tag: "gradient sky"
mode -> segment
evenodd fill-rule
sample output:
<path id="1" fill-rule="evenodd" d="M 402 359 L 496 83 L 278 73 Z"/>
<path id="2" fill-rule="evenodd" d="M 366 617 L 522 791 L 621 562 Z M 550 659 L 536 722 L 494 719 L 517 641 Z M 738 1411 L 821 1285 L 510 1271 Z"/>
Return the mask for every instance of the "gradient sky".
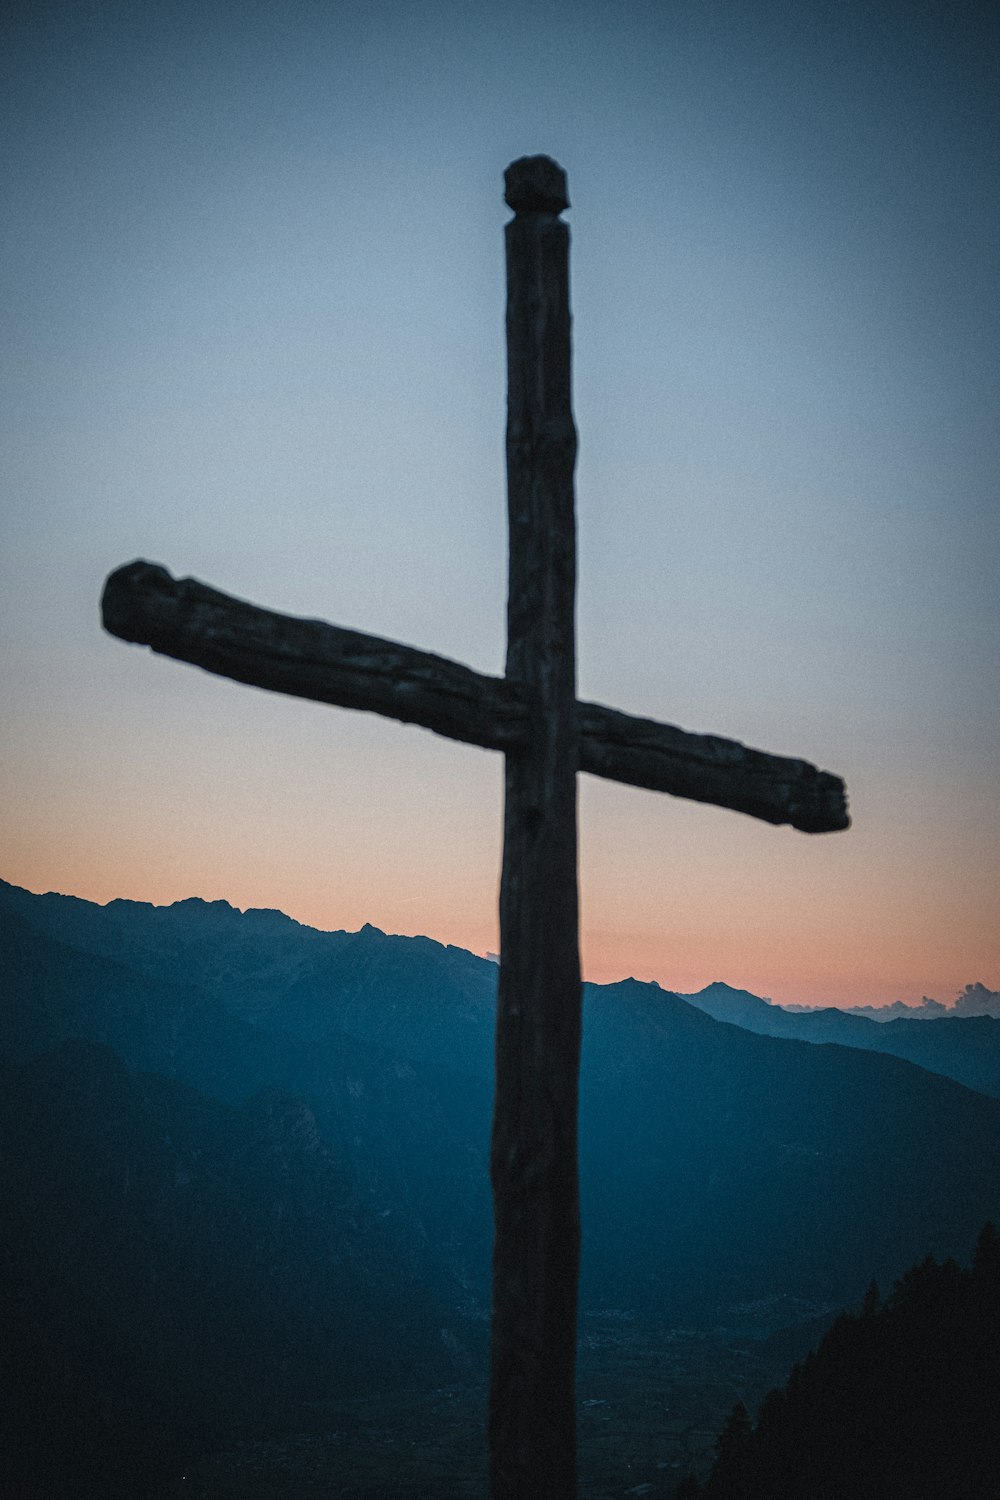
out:
<path id="1" fill-rule="evenodd" d="M 970 980 L 1000 988 L 998 365 L 1000 75 L 996 9 L 958 4 L 736 3 L 253 0 L 9 5 L 2 30 L 3 731 L 0 876 L 35 889 L 166 902 L 193 894 L 283 910 L 313 925 L 426 934 L 482 952 L 496 947 L 501 758 L 369 716 L 267 696 L 117 643 L 99 631 L 97 601 L 107 571 L 140 555 L 256 602 L 405 640 L 493 672 L 502 670 L 505 584 L 502 170 L 517 155 L 547 151 L 569 171 L 578 459 L 580 695 L 815 762 L 847 777 L 854 827 L 820 838 L 585 777 L 580 780 L 583 968 L 595 980 L 635 975 L 689 992 L 718 977 L 785 1001 L 851 1003 L 950 998 Z"/>

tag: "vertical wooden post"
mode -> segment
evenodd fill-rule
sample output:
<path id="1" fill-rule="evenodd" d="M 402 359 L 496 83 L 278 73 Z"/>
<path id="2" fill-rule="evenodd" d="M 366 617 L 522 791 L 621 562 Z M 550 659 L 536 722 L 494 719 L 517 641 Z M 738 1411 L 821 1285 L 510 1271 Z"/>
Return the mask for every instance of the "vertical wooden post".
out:
<path id="1" fill-rule="evenodd" d="M 526 685 L 532 710 L 528 747 L 507 754 L 504 847 L 500 902 L 501 955 L 496 1052 L 497 1074 L 491 1162 L 494 1197 L 493 1336 L 490 1403 L 491 1491 L 495 1500 L 570 1500 L 575 1494 L 575 1369 L 579 1242 L 577 1112 L 581 1017 L 577 885 L 575 671 L 575 529 L 573 475 L 577 445 L 571 400 L 568 228 L 557 216 L 568 204 L 565 173 L 547 157 L 515 161 L 505 174 L 506 200 L 516 215 L 506 228 L 507 261 L 509 590 L 507 675 Z"/>

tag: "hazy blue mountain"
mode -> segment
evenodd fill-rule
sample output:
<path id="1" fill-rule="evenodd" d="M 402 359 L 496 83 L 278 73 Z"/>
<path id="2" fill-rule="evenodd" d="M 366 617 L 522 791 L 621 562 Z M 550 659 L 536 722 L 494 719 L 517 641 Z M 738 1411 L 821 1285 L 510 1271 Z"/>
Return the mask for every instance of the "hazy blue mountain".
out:
<path id="1" fill-rule="evenodd" d="M 810 1011 L 790 1011 L 748 992 L 717 981 L 701 991 L 681 997 L 710 1016 L 760 1034 L 818 1043 L 834 1042 L 851 1047 L 888 1053 L 997 1097 L 1000 1092 L 1000 1020 L 990 1015 L 951 1015 L 930 1019 L 900 1019 L 884 1022 L 833 1007 Z"/>
<path id="2" fill-rule="evenodd" d="M 360 1198 L 350 1174 L 322 1137 L 311 1111 L 300 1101 L 270 1089 L 234 1111 L 171 1079 L 129 1072 L 109 1049 L 76 1039 L 15 1066 L 0 1061 L 0 1194 L 5 1210 L 0 1245 L 0 1399 L 5 1415 L 4 1492 L 33 1494 L 142 1494 L 159 1467 L 190 1445 L 288 1422 L 299 1403 L 397 1384 L 454 1379 L 481 1349 L 482 1331 L 456 1314 L 399 1254 L 394 1238 Z"/>
<path id="3" fill-rule="evenodd" d="M 495 965 L 429 940 L 389 937 L 370 926 L 355 934 L 312 932 L 271 911 L 241 913 L 224 903 L 182 902 L 164 909 L 117 901 L 107 906 L 1 887 L 0 1044 L 21 1061 L 72 1036 L 114 1047 L 128 1065 L 165 1074 L 235 1107 L 268 1087 L 304 1100 L 365 1204 L 392 1229 L 401 1258 L 444 1295 L 482 1316 L 487 1303 L 490 1226 L 487 1168 Z M 586 1294 L 594 1304 L 617 1305 L 623 1294 L 651 1312 L 711 1316 L 722 1303 L 786 1294 L 822 1302 L 851 1295 L 873 1275 L 893 1275 L 930 1243 L 941 1253 L 964 1253 L 982 1220 L 1000 1208 L 1000 1105 L 895 1059 L 843 1047 L 812 1047 L 723 1025 L 671 993 L 630 981 L 586 988 L 581 1128 Z M 744 1013 L 777 1009 L 737 991 Z M 894 1028 L 867 1023 L 880 1037 Z M 938 1023 L 915 1024 L 922 1037 Z"/>
<path id="4" fill-rule="evenodd" d="M 193 898 L 164 907 L 118 899 L 103 906 L 54 893 L 38 896 L 0 881 L 0 902 L 39 932 L 70 947 L 117 962 L 152 979 L 198 990 L 243 1020 L 313 1041 L 334 1029 L 401 1048 L 411 1057 L 451 1064 L 457 1054 L 463 1065 L 491 1074 L 497 967 L 486 960 L 429 939 L 390 936 L 369 925 L 357 933 L 316 931 L 274 910 L 240 911 L 223 901 L 207 902 Z"/>
<path id="5" fill-rule="evenodd" d="M 207 902 L 194 898 L 164 907 L 120 899 L 103 906 L 53 893 L 38 896 L 0 881 L 0 903 L 41 932 L 71 947 L 114 960 L 151 978 L 210 996 L 236 1018 L 301 1038 L 317 1040 L 333 1029 L 364 1040 L 379 1041 L 409 1057 L 491 1077 L 496 965 L 463 950 L 426 939 L 389 936 L 368 925 L 358 933 L 316 931 L 272 909 L 241 912 L 224 901 Z M 717 1019 L 766 1035 L 886 1052 L 1000 1097 L 1000 1020 L 986 1015 L 948 1015 L 943 1018 L 881 1022 L 844 1010 L 791 1011 L 719 981 L 681 999 Z"/>
<path id="6" fill-rule="evenodd" d="M 68 1039 L 83 1038 L 114 1049 L 129 1066 L 173 1077 L 222 1102 L 238 1106 L 269 1087 L 308 1101 L 326 1139 L 347 1165 L 362 1198 L 398 1232 L 399 1252 L 433 1282 L 441 1274 L 457 1288 L 475 1288 L 481 1303 L 486 1296 L 489 1258 L 489 1192 L 482 1164 L 488 1143 L 490 1102 L 488 1086 L 459 1071 L 422 1064 L 381 1045 L 329 1029 L 324 1045 L 250 1024 L 192 985 L 172 985 L 107 958 L 68 947 L 33 929 L 4 902 L 0 891 L 0 1051 L 21 1062 Z"/>
<path id="7" fill-rule="evenodd" d="M 886 1005 L 858 1005 L 837 1007 L 850 1015 L 860 1015 L 882 1022 L 898 1019 L 934 1019 L 945 1018 L 950 1014 L 949 1007 L 930 997 L 925 996 L 919 1004 L 909 1004 L 903 1001 L 896 1001 Z M 786 1003 L 783 1008 L 792 1012 L 812 1012 L 818 1007 Z"/>
<path id="8" fill-rule="evenodd" d="M 617 1285 L 636 1303 L 684 1297 L 692 1308 L 714 1307 L 782 1293 L 805 1301 L 848 1300 L 861 1295 L 860 1266 L 885 1279 L 913 1258 L 914 1235 L 944 1254 L 966 1252 L 1000 1187 L 992 1133 L 1000 1121 L 1000 1103 L 893 1057 L 833 1045 L 821 1046 L 757 1035 L 716 1021 L 653 986 L 630 981 L 588 991 L 582 1086 L 582 1169 L 590 1244 L 584 1272 L 588 1296 L 595 1298 Z M 625 1234 L 602 1234 L 600 1225 L 628 1226 Z"/>

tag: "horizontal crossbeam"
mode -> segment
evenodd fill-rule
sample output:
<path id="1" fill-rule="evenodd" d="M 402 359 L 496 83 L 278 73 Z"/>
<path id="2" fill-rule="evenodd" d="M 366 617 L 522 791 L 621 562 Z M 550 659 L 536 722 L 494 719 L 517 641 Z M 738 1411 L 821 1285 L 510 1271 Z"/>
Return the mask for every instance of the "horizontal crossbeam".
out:
<path id="1" fill-rule="evenodd" d="M 103 625 L 113 635 L 234 680 L 294 696 L 377 713 L 426 727 L 446 737 L 510 753 L 527 742 L 531 715 L 525 692 L 516 681 L 487 675 L 437 655 L 319 621 L 286 616 L 234 598 L 190 578 L 176 580 L 161 566 L 138 560 L 113 572 L 106 581 L 102 602 Z M 700 735 L 582 701 L 578 703 L 579 769 L 609 779 L 739 811 L 774 824 L 788 824 L 807 833 L 838 831 L 850 825 L 843 780 L 802 760 L 772 755 L 717 736 Z"/>

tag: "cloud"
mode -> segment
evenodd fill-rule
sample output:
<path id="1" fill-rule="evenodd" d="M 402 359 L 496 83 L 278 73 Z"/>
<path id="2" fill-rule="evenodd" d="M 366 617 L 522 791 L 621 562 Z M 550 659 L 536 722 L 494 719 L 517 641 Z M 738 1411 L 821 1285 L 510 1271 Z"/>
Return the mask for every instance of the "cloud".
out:
<path id="1" fill-rule="evenodd" d="M 925 995 L 919 1004 L 910 1005 L 900 1000 L 888 1005 L 880 1006 L 863 1005 L 844 1008 L 851 1014 L 862 1015 L 880 1021 L 899 1019 L 921 1020 L 938 1018 L 948 1014 L 948 1008 L 940 1002 Z"/>
<path id="2" fill-rule="evenodd" d="M 956 999 L 954 1007 L 954 1014 L 962 1016 L 989 1015 L 1000 1019 L 1000 991 L 991 990 L 981 983 L 976 982 L 965 986 Z"/>

